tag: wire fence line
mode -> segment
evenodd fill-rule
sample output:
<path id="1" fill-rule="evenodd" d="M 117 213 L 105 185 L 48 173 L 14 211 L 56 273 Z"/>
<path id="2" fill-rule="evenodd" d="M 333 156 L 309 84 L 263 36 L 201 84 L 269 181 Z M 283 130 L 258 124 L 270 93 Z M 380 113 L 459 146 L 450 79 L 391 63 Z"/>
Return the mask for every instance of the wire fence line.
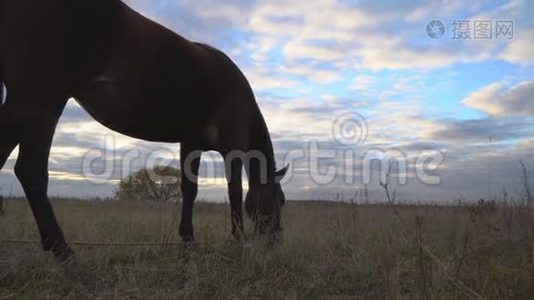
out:
<path id="1" fill-rule="evenodd" d="M 81 246 L 86 247 L 170 247 L 183 246 L 186 245 L 182 242 L 153 243 L 131 242 L 127 243 L 113 242 L 69 242 L 69 245 Z M 40 245 L 40 241 L 30 240 L 6 239 L 8 240 L 0 240 L 0 244 L 16 244 L 21 245 L 19 244 L 34 245 Z"/>

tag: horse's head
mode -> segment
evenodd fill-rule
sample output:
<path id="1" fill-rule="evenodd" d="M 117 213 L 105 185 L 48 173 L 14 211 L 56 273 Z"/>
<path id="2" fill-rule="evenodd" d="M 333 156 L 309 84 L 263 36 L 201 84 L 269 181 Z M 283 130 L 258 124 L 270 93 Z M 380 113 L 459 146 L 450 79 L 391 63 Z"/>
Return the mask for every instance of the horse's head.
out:
<path id="1" fill-rule="evenodd" d="M 282 230 L 281 223 L 281 218 L 282 208 L 286 200 L 280 184 L 286 173 L 289 167 L 288 165 L 284 169 L 275 172 L 274 178 L 264 185 L 251 187 L 246 197 L 245 207 L 248 214 L 255 223 L 256 233 L 263 234 L 269 234 L 269 242 L 275 242 Z"/>

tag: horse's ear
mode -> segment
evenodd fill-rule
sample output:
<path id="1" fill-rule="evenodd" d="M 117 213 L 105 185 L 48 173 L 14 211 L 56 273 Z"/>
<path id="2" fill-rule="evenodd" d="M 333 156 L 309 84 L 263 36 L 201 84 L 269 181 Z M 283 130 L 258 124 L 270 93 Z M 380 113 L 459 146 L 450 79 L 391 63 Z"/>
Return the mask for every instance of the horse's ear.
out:
<path id="1" fill-rule="evenodd" d="M 280 170 L 275 172 L 275 179 L 277 183 L 280 183 L 282 181 L 286 174 L 290 166 L 289 163 L 286 167 Z"/>

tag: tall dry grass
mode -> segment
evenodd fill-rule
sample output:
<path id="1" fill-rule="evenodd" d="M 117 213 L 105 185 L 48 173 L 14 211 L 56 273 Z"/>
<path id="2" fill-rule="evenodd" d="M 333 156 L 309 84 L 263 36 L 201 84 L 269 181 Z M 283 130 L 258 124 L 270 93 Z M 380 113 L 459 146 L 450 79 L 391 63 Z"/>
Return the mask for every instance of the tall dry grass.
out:
<path id="1" fill-rule="evenodd" d="M 244 299 L 293 298 L 386 299 L 468 299 L 480 296 L 487 299 L 532 299 L 534 295 L 534 211 L 524 206 L 479 204 L 472 206 L 445 207 L 433 206 L 395 206 L 397 214 L 388 205 L 358 205 L 342 203 L 308 202 L 290 202 L 284 212 L 284 244 L 274 249 L 266 249 L 260 241 L 253 240 L 243 244 L 230 241 L 229 209 L 227 205 L 201 203 L 196 206 L 195 221 L 198 244 L 195 248 L 166 247 L 76 247 L 77 261 L 61 267 L 35 245 L 0 244 L 0 297 L 55 299 L 144 299 L 221 298 Z M 143 242 L 179 242 L 176 231 L 175 207 L 167 205 L 151 207 L 141 204 L 109 202 L 53 201 L 69 241 L 91 241 L 120 243 Z M 7 200 L 6 215 L 0 218 L 0 239 L 38 239 L 33 218 L 25 202 L 17 200 Z M 468 295 L 446 277 L 450 276 L 476 293 Z M 440 261 L 441 267 L 423 251 L 423 245 Z"/>

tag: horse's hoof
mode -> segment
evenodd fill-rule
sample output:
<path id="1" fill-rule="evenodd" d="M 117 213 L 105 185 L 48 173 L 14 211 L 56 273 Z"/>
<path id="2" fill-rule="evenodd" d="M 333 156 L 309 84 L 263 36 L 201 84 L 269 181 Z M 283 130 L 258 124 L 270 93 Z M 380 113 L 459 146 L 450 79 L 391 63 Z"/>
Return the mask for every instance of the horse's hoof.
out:
<path id="1" fill-rule="evenodd" d="M 181 239 L 183 239 L 183 241 L 185 248 L 193 248 L 195 247 L 197 243 L 194 237 L 195 236 L 185 236 Z"/>
<path id="2" fill-rule="evenodd" d="M 61 263 L 66 261 L 70 259 L 75 256 L 75 252 L 67 245 L 65 245 L 62 247 L 53 249 L 52 251 L 55 259 L 59 262 Z"/>

